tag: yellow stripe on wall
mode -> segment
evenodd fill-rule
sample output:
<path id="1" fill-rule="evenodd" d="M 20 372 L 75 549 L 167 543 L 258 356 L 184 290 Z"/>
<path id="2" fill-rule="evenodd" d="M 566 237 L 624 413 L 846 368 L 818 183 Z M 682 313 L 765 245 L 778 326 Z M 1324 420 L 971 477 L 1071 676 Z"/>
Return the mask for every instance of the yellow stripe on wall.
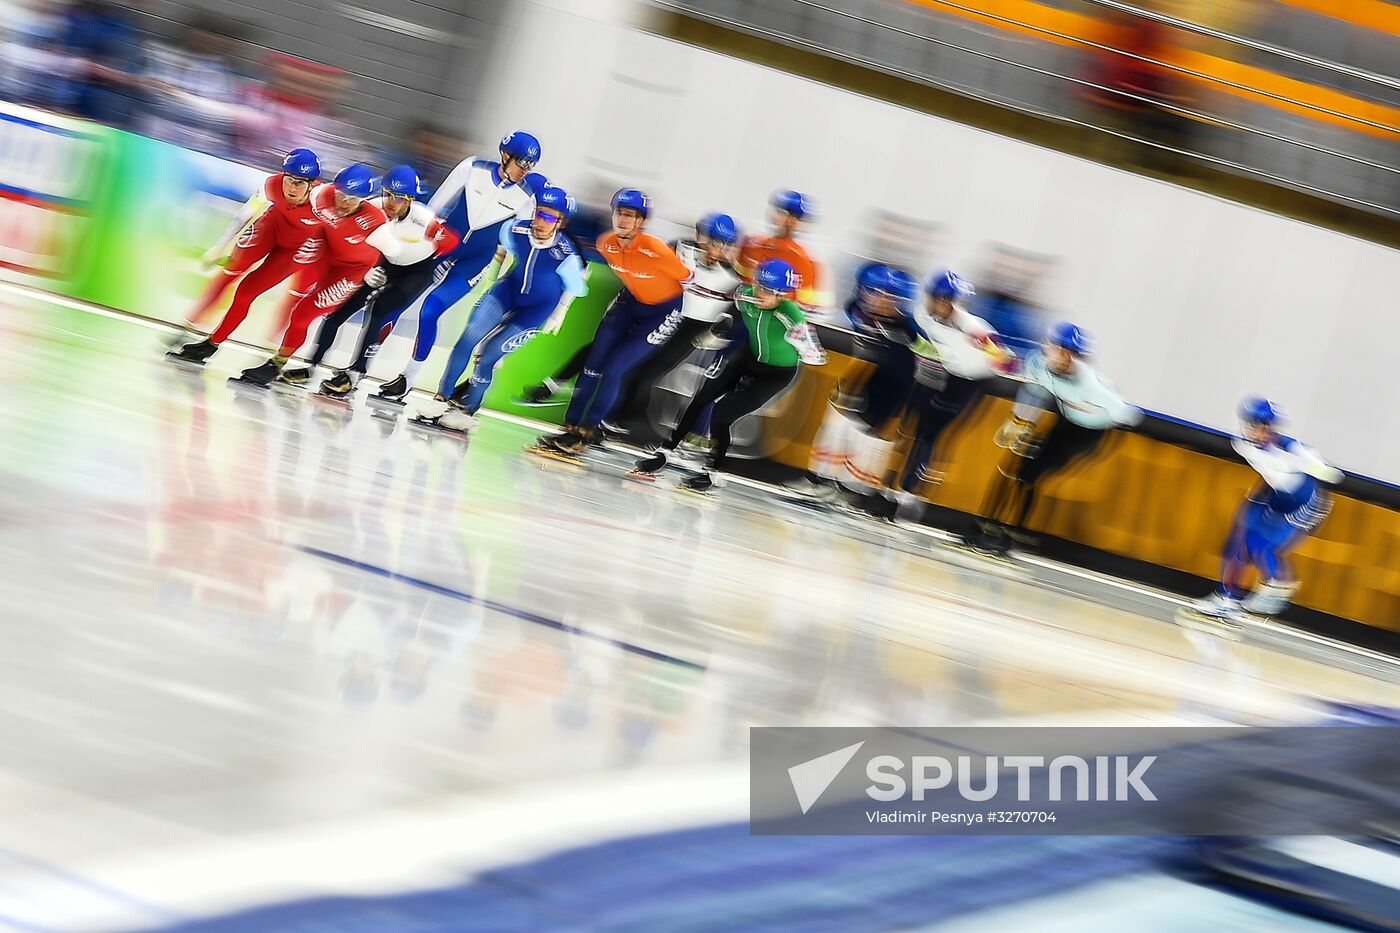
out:
<path id="1" fill-rule="evenodd" d="M 1177 48 L 1166 59 L 1167 63 L 1199 74 L 1181 76 L 1184 80 L 1322 122 L 1388 139 L 1400 138 L 1400 109 L 1358 98 L 1333 89 L 1287 77 L 1270 70 L 1184 48 Z M 979 12 L 957 9 L 935 0 L 905 0 L 923 7 L 1059 44 L 1082 47 L 1085 41 L 1107 45 L 1107 25 L 1097 18 L 1053 8 L 1028 0 L 965 0 L 977 3 Z M 1329 6 L 1328 0 L 1286 0 L 1295 5 Z M 1400 9 L 1375 1 L 1376 6 L 1387 6 L 1400 31 Z M 1244 86 L 1237 89 L 1220 83 L 1221 80 Z M 1372 0 L 1340 6 L 1372 5 Z M 1015 23 L 1006 23 L 991 17 L 1002 17 Z M 1267 95 L 1289 98 L 1283 102 Z M 1315 106 L 1334 113 L 1320 112 Z"/>

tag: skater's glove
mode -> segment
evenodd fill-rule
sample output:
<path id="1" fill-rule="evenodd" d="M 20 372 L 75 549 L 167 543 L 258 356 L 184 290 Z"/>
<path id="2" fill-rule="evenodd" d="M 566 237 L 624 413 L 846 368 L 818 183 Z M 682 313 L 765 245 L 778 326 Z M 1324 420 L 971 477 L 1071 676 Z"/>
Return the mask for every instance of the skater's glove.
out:
<path id="1" fill-rule="evenodd" d="M 382 288 L 387 282 L 387 276 L 385 270 L 381 267 L 376 266 L 369 271 L 365 276 L 364 283 L 370 287 L 375 289 Z"/>
<path id="2" fill-rule="evenodd" d="M 206 271 L 226 265 L 227 259 L 224 250 L 223 243 L 210 249 L 203 254 L 201 258 L 202 267 Z"/>
<path id="3" fill-rule="evenodd" d="M 567 304 L 562 304 L 555 309 L 541 327 L 540 332 L 547 334 L 557 334 L 561 329 L 565 319 L 567 311 Z"/>
<path id="4" fill-rule="evenodd" d="M 786 339 L 797 351 L 800 359 L 804 364 L 817 366 L 824 365 L 827 361 L 827 354 L 819 342 L 815 328 L 809 323 L 803 323 L 789 330 L 786 334 Z"/>
<path id="5" fill-rule="evenodd" d="M 1018 417 L 1013 416 L 1004 423 L 998 431 L 995 440 L 997 446 L 1014 451 L 1024 456 L 1023 450 L 1027 449 L 1034 429 L 1034 423 Z"/>

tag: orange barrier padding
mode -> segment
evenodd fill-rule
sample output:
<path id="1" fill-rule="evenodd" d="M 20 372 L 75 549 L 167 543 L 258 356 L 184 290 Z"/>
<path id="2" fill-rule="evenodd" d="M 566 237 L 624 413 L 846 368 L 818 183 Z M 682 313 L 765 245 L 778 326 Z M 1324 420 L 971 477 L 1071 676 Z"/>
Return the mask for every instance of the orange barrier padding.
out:
<path id="1" fill-rule="evenodd" d="M 1359 98 L 1327 87 L 1291 78 L 1266 69 L 1178 46 L 1164 61 L 1197 74 L 1179 74 L 1180 79 L 1322 122 L 1383 138 L 1400 137 L 1400 109 Z M 935 0 L 905 0 L 935 11 L 992 25 L 1005 30 L 1059 44 L 1087 48 L 1085 41 L 1109 46 L 1109 25 L 1101 19 L 1057 9 L 1028 0 L 978 0 L 979 12 L 958 9 Z M 1319 7 L 1335 5 L 1321 0 L 1285 0 L 1298 6 Z M 1400 9 L 1378 2 L 1374 4 L 1398 11 L 1390 15 L 1400 20 Z M 1218 82 L 1224 81 L 1243 86 L 1233 87 Z M 1269 96 L 1288 98 L 1292 103 Z M 991 17 L 1004 17 L 1009 23 Z"/>
<path id="2" fill-rule="evenodd" d="M 1084 467 L 1045 481 L 1028 523 L 1036 530 L 1101 550 L 1214 579 L 1220 570 L 1219 554 L 1237 511 L 1258 477 L 1243 461 L 1225 459 L 1129 432 L 1114 431 L 1099 455 Z M 1332 513 L 1315 534 L 1305 539 L 1292 558 L 1302 583 L 1297 599 L 1301 605 L 1381 628 L 1400 631 L 1400 512 L 1336 493 Z M 1011 455 L 993 442 L 998 425 L 1011 413 L 1009 399 L 987 398 L 941 445 L 946 460 L 943 484 L 924 493 L 932 503 L 977 515 L 998 462 Z M 869 365 L 832 352 L 827 366 L 806 367 L 789 397 L 809 411 L 790 410 L 780 420 L 788 437 L 776 443 L 770 459 L 805 469 L 827 399 L 839 376 Z"/>

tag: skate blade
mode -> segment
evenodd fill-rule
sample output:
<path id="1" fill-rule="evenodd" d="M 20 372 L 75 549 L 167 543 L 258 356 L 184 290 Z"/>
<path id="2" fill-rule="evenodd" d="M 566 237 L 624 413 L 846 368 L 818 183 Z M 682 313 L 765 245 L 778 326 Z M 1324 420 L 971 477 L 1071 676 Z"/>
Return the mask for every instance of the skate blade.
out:
<path id="1" fill-rule="evenodd" d="M 981 566 L 995 568 L 1003 572 L 1024 573 L 1027 569 L 1010 555 L 983 550 L 960 542 L 939 542 L 938 546 L 951 554 L 967 558 Z"/>
<path id="2" fill-rule="evenodd" d="M 1181 607 L 1175 613 L 1175 620 L 1185 628 L 1213 635 L 1232 641 L 1239 641 L 1242 637 L 1242 618 L 1214 615 L 1189 607 Z"/>
<path id="3" fill-rule="evenodd" d="M 453 429 L 443 426 L 435 419 L 429 419 L 418 416 L 408 418 L 408 423 L 415 428 L 444 436 L 465 440 L 469 437 L 469 432 Z"/>
<path id="4" fill-rule="evenodd" d="M 164 358 L 169 362 L 175 365 L 179 369 L 190 372 L 204 372 L 208 361 L 200 362 L 186 359 L 177 355 L 176 351 L 171 351 L 166 353 Z"/>
<path id="5" fill-rule="evenodd" d="M 704 491 L 694 490 L 678 483 L 671 488 L 682 500 L 697 505 L 702 505 L 708 508 L 717 507 L 719 503 L 714 489 Z"/>
<path id="6" fill-rule="evenodd" d="M 372 408 L 396 414 L 403 412 L 406 408 L 406 402 L 401 399 L 397 400 L 388 398 L 375 393 L 366 397 L 366 403 Z"/>
<path id="7" fill-rule="evenodd" d="M 583 472 L 587 468 L 580 457 L 536 444 L 524 448 L 525 453 L 540 461 L 561 464 L 571 467 L 576 471 Z"/>
<path id="8" fill-rule="evenodd" d="M 308 394 L 308 389 L 306 385 L 297 385 L 280 381 L 279 379 L 270 384 L 271 389 L 281 395 L 286 396 L 298 397 Z"/>
<path id="9" fill-rule="evenodd" d="M 625 473 L 625 478 L 633 481 L 650 485 L 655 485 L 658 481 L 658 476 L 654 473 L 648 473 L 636 470 L 632 470 Z"/>
<path id="10" fill-rule="evenodd" d="M 310 393 L 310 397 L 317 402 L 329 408 L 333 408 L 348 411 L 352 410 L 351 395 L 342 396 L 332 395 L 319 391 L 312 393 Z"/>
<path id="11" fill-rule="evenodd" d="M 230 377 L 227 381 L 228 386 L 240 392 L 248 392 L 250 391 L 258 393 L 260 397 L 271 393 L 270 386 L 249 380 L 242 376 Z"/>

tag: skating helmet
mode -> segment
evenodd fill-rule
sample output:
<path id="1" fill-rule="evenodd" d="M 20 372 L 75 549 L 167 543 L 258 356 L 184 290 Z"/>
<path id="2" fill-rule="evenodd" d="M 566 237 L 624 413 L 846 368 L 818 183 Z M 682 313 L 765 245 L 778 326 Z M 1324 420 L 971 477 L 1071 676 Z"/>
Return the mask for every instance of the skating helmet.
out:
<path id="1" fill-rule="evenodd" d="M 942 269 L 933 273 L 926 286 L 927 293 L 934 298 L 955 301 L 975 295 L 975 290 L 971 283 L 961 278 L 950 270 Z"/>
<path id="2" fill-rule="evenodd" d="M 902 306 L 915 298 L 918 292 L 918 284 L 916 279 L 910 274 L 901 269 L 890 268 L 890 288 L 891 292 Z"/>
<path id="3" fill-rule="evenodd" d="M 362 163 L 354 163 L 341 170 L 335 177 L 334 184 L 337 190 L 349 196 L 359 198 L 366 198 L 372 196 L 376 189 L 376 179 L 373 170 L 368 166 Z"/>
<path id="4" fill-rule="evenodd" d="M 1273 402 L 1263 397 L 1257 396 L 1244 398 L 1239 409 L 1239 416 L 1241 421 L 1247 424 L 1275 427 L 1286 418 L 1283 409 Z"/>
<path id="5" fill-rule="evenodd" d="M 552 185 L 548 185 L 537 193 L 535 200 L 537 208 L 545 208 L 556 211 L 566 220 L 573 216 L 576 209 L 576 200 L 563 189 Z"/>
<path id="6" fill-rule="evenodd" d="M 800 276 L 789 262 L 781 259 L 770 259 L 763 262 L 758 268 L 755 274 L 755 282 L 758 286 L 767 290 L 787 294 L 795 292 L 801 285 Z"/>
<path id="7" fill-rule="evenodd" d="M 381 180 L 381 188 L 387 194 L 402 198 L 417 199 L 421 193 L 421 185 L 418 173 L 411 165 L 400 165 L 385 173 Z"/>
<path id="8" fill-rule="evenodd" d="M 784 211 L 791 214 L 800 219 L 805 218 L 812 213 L 812 206 L 810 201 L 802 194 L 794 190 L 783 189 L 774 193 L 770 201 L 771 206 L 778 210 Z"/>
<path id="9" fill-rule="evenodd" d="M 639 212 L 643 218 L 649 218 L 651 210 L 650 198 L 640 190 L 632 188 L 624 188 L 615 193 L 611 202 L 612 211 L 627 208 Z"/>
<path id="10" fill-rule="evenodd" d="M 739 232 L 737 224 L 730 215 L 719 213 L 710 213 L 701 218 L 697 225 L 697 231 L 709 240 L 724 244 L 733 244 L 739 241 Z"/>
<path id="11" fill-rule="evenodd" d="M 1067 322 L 1057 323 L 1050 331 L 1047 340 L 1051 345 L 1062 348 L 1078 356 L 1088 356 L 1092 351 L 1092 341 L 1088 333 L 1078 326 Z"/>
<path id="12" fill-rule="evenodd" d="M 871 263 L 862 268 L 857 275 L 856 287 L 860 291 L 866 292 L 873 291 L 890 291 L 890 274 L 892 270 L 888 266 L 878 263 Z"/>
<path id="13" fill-rule="evenodd" d="M 508 157 L 514 160 L 528 171 L 538 163 L 541 157 L 541 146 L 539 140 L 531 134 L 521 131 L 517 131 L 508 134 L 501 139 L 499 147 L 500 152 L 503 157 Z"/>
<path id="14" fill-rule="evenodd" d="M 314 152 L 306 148 L 298 148 L 289 152 L 282 162 L 281 169 L 283 173 L 298 178 L 313 180 L 321 176 L 321 167 L 318 158 Z"/>

